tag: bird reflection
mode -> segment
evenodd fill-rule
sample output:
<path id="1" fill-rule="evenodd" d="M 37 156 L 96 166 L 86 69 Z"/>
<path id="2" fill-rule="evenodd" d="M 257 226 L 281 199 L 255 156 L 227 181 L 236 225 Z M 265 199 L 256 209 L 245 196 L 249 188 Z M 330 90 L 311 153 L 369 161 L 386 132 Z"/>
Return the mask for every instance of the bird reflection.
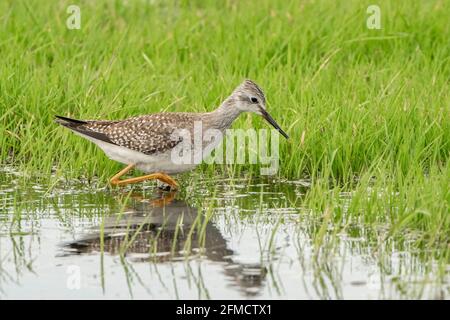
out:
<path id="1" fill-rule="evenodd" d="M 95 230 L 71 242 L 63 244 L 64 255 L 96 254 L 102 251 L 111 255 L 124 254 L 131 262 L 147 262 L 156 263 L 200 257 L 215 262 L 223 263 L 224 273 L 231 281 L 231 285 L 248 296 L 255 296 L 262 288 L 266 274 L 266 269 L 258 264 L 242 264 L 233 262 L 234 252 L 227 247 L 227 243 L 220 231 L 211 221 L 207 221 L 203 215 L 198 213 L 198 209 L 190 206 L 184 201 L 176 199 L 176 192 L 160 192 L 159 197 L 148 200 L 140 193 L 132 193 L 122 214 L 105 217 L 103 231 Z"/>

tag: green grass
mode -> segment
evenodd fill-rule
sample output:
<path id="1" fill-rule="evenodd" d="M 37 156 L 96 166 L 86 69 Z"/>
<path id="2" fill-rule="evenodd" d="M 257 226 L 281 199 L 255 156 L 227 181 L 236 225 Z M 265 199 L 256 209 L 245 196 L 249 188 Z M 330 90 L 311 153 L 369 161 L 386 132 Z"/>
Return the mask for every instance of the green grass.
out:
<path id="1" fill-rule="evenodd" d="M 82 30 L 67 30 L 66 25 L 66 7 L 74 1 L 45 1 L 5 0 L 0 3 L 0 149 L 1 163 L 13 163 L 36 178 L 47 179 L 52 171 L 67 178 L 98 176 L 103 182 L 121 167 L 106 158 L 96 147 L 52 123 L 55 114 L 84 118 L 117 119 L 140 114 L 161 111 L 209 111 L 219 104 L 243 78 L 252 78 L 265 89 L 271 113 L 292 138 L 288 143 L 280 139 L 280 177 L 289 179 L 312 178 L 312 186 L 302 204 L 320 215 L 327 212 L 335 223 L 351 218 L 368 224 L 387 223 L 393 235 L 408 230 L 420 232 L 418 246 L 443 249 L 447 259 L 450 228 L 450 163 L 450 45 L 449 2 L 442 0 L 413 2 L 378 1 L 382 15 L 382 30 L 366 29 L 366 9 L 373 1 L 305 1 L 110 1 L 78 1 L 82 15 Z M 217 169 L 237 174 L 258 175 L 258 166 L 246 165 L 230 167 L 203 166 L 199 169 L 212 176 Z M 234 127 L 268 127 L 257 116 L 243 115 Z M 339 200 L 340 193 L 350 191 L 353 195 L 346 209 Z"/>

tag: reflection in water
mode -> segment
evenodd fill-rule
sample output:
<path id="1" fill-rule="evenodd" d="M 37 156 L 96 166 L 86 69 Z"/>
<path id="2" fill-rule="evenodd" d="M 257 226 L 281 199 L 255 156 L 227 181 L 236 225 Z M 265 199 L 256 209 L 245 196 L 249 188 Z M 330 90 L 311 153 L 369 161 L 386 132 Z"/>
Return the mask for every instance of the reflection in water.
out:
<path id="1" fill-rule="evenodd" d="M 112 215 L 105 218 L 102 229 L 93 231 L 73 241 L 63 244 L 63 256 L 87 254 L 94 254 L 102 252 L 112 255 L 122 255 L 134 262 L 140 262 L 161 263 L 173 260 L 188 259 L 199 256 L 213 262 L 223 262 L 224 273 L 240 291 L 250 296 L 257 295 L 264 282 L 267 269 L 259 264 L 246 264 L 233 262 L 233 251 L 227 248 L 227 243 L 218 228 L 210 221 L 202 215 L 198 213 L 198 209 L 190 206 L 184 201 L 175 199 L 176 192 L 160 193 L 158 198 L 150 200 L 144 198 L 142 194 L 133 193 L 128 201 L 131 205 L 125 208 L 122 213 L 116 216 Z"/>

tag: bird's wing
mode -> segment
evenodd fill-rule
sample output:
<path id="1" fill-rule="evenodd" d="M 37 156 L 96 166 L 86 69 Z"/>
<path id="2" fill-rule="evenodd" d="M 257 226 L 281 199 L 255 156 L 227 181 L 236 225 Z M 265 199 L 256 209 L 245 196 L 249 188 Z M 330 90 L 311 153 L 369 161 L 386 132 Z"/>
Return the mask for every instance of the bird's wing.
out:
<path id="1" fill-rule="evenodd" d="M 93 124 L 89 126 L 93 130 L 99 130 L 107 136 L 114 144 L 149 155 L 159 152 L 163 152 L 171 149 L 182 141 L 182 137 L 175 134 L 175 130 L 185 128 L 189 128 L 192 124 L 191 118 L 190 114 L 159 113 L 149 115 L 131 118 L 108 125 L 104 128 L 102 123 L 97 124 Z"/>
<path id="2" fill-rule="evenodd" d="M 121 146 L 149 155 L 159 152 L 163 152 L 172 148 L 182 141 L 182 137 L 175 134 L 175 130 L 185 128 L 189 130 L 193 125 L 193 114 L 185 113 L 157 113 L 153 114 L 130 118 L 125 120 L 115 121 L 78 120 L 57 116 L 57 122 L 75 131 L 99 140 L 109 143 Z"/>

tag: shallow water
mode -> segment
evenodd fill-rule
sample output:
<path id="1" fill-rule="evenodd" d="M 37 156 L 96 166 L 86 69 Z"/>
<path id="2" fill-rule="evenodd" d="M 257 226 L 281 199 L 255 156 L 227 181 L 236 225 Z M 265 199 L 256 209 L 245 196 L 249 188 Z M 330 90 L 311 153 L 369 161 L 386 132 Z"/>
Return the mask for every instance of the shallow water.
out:
<path id="1" fill-rule="evenodd" d="M 400 245 L 387 241 L 383 247 L 375 246 L 374 237 L 380 234 L 362 225 L 353 224 L 346 232 L 333 233 L 333 224 L 328 224 L 321 249 L 313 244 L 322 225 L 321 216 L 302 206 L 302 198 L 310 184 L 307 180 L 290 181 L 231 179 L 224 178 L 212 180 L 197 177 L 179 193 L 157 191 L 151 183 L 140 189 L 110 190 L 106 188 L 93 189 L 92 184 L 76 181 L 68 183 L 60 181 L 51 185 L 43 185 L 31 183 L 11 169 L 5 169 L 0 175 L 0 298 L 59 299 L 91 298 L 188 299 L 248 299 L 252 298 L 269 299 L 323 299 L 340 298 L 351 299 L 428 298 L 447 299 L 450 291 L 448 278 L 442 278 L 433 269 L 433 262 L 420 260 L 420 254 L 409 249 L 407 242 Z M 343 204 L 352 194 L 342 194 Z"/>

